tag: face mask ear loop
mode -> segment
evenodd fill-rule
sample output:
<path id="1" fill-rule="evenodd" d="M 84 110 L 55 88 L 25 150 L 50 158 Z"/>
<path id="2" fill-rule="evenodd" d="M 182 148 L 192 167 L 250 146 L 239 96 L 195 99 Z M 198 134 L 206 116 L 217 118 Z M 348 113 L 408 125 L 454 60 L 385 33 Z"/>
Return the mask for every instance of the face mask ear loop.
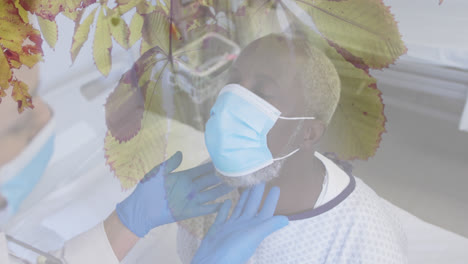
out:
<path id="1" fill-rule="evenodd" d="M 272 161 L 276 161 L 280 160 L 285 159 L 291 156 L 300 150 L 300 148 L 297 148 L 297 149 L 286 155 L 282 157 L 272 159 L 274 160 Z"/>
<path id="2" fill-rule="evenodd" d="M 313 120 L 317 118 L 313 117 L 285 117 L 279 116 L 278 119 L 291 120 Z"/>

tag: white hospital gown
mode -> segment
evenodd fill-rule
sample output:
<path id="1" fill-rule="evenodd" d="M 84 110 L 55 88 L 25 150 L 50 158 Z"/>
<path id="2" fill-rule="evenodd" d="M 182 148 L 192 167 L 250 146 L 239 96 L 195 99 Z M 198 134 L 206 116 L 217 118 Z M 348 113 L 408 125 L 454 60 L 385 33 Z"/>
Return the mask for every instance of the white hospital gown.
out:
<path id="1" fill-rule="evenodd" d="M 406 238 L 398 221 L 380 197 L 361 180 L 355 177 L 356 183 L 355 189 L 343 200 L 338 205 L 323 213 L 306 219 L 290 221 L 288 226 L 274 233 L 262 242 L 248 263 L 271 264 L 301 263 L 328 264 L 353 263 L 387 264 L 407 263 L 407 245 Z M 182 263 L 189 263 L 199 246 L 201 239 L 213 222 L 215 215 L 182 221 L 180 224 L 177 237 L 178 253 Z M 231 199 L 239 194 L 232 195 Z"/>

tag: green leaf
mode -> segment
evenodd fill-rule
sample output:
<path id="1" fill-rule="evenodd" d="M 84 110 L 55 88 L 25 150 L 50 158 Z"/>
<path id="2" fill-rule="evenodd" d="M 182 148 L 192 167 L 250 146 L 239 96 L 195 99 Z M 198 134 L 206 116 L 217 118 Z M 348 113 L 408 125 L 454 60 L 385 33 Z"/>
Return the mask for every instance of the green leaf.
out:
<path id="1" fill-rule="evenodd" d="M 348 51 L 354 56 L 362 59 L 368 67 L 379 69 L 386 67 L 393 62 L 400 56 L 406 52 L 406 48 L 402 40 L 395 20 L 388 7 L 385 6 L 381 0 L 352 0 L 340 1 L 318 0 L 297 0 L 295 1 L 311 15 L 319 31 L 329 40 Z"/>
<path id="2" fill-rule="evenodd" d="M 313 32 L 307 32 L 307 39 L 311 45 L 318 48 L 324 52 L 334 65 L 339 75 L 341 83 L 341 93 L 339 103 L 335 113 L 327 130 L 326 135 L 323 141 L 324 144 L 323 151 L 336 153 L 339 158 L 344 160 L 359 159 L 365 160 L 374 155 L 380 144 L 381 139 L 381 135 L 385 130 L 385 124 L 384 107 L 381 96 L 381 92 L 377 89 L 376 80 L 363 70 L 355 67 L 353 64 L 345 60 L 343 56 L 336 51 L 329 43 Z"/>
<path id="3" fill-rule="evenodd" d="M 55 48 L 55 45 L 58 39 L 58 30 L 56 22 L 45 19 L 42 18 L 38 16 L 38 23 L 40 27 L 42 35 L 48 44 L 51 48 Z"/>
<path id="4" fill-rule="evenodd" d="M 129 42 L 130 46 L 132 46 L 142 37 L 142 33 L 143 23 L 144 22 L 143 17 L 139 14 L 137 13 L 136 12 L 132 18 L 130 25 L 130 33 Z"/>
<path id="5" fill-rule="evenodd" d="M 278 22 L 276 11 L 276 0 L 267 0 L 263 1 L 253 0 L 245 0 L 239 8 L 238 14 L 232 18 L 236 28 L 239 29 L 235 31 L 238 42 L 242 47 L 257 39 L 272 33 L 279 33 L 281 29 Z"/>
<path id="6" fill-rule="evenodd" d="M 111 56 L 112 42 L 111 35 L 107 19 L 104 13 L 104 8 L 101 8 L 98 16 L 95 33 L 93 47 L 93 56 L 96 66 L 101 73 L 105 76 L 109 74 L 112 65 Z"/>
<path id="7" fill-rule="evenodd" d="M 144 20 L 142 32 L 143 40 L 151 47 L 160 47 L 167 55 L 169 52 L 169 44 L 170 26 L 169 20 L 166 14 L 162 10 L 158 10 L 151 13 L 143 15 L 143 20 Z"/>

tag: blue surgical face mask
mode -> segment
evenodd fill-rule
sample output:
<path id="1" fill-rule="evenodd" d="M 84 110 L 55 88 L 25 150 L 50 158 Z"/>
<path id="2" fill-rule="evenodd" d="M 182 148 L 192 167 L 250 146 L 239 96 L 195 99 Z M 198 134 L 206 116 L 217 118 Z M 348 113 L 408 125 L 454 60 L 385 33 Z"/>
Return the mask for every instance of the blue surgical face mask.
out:
<path id="1" fill-rule="evenodd" d="M 243 176 L 254 172 L 266 167 L 275 161 L 289 157 L 300 149 L 296 149 L 284 157 L 273 158 L 272 154 L 268 147 L 267 140 L 267 135 L 278 119 L 288 119 L 292 120 L 311 119 L 316 119 L 313 117 L 281 117 L 281 112 L 276 108 L 260 97 L 243 87 L 237 84 L 228 84 L 221 90 L 215 103 L 211 110 L 210 116 L 205 128 L 205 144 L 215 167 L 222 175 L 233 177 Z"/>
<path id="2" fill-rule="evenodd" d="M 43 175 L 52 156 L 54 145 L 53 122 L 49 120 L 49 123 L 39 132 L 22 152 L 13 160 L 0 168 L 0 192 L 3 197 L 5 197 L 8 203 L 8 207 L 3 211 L 7 211 L 10 216 L 17 211 L 24 200 L 32 191 Z"/>

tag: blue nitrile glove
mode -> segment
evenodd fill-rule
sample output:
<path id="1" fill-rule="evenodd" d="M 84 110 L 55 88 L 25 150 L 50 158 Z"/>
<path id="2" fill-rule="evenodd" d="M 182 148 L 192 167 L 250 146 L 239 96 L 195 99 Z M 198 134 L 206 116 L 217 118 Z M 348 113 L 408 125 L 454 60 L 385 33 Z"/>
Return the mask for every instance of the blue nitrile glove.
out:
<path id="1" fill-rule="evenodd" d="M 243 192 L 229 220 L 226 220 L 231 206 L 230 200 L 227 200 L 222 206 L 213 224 L 203 240 L 200 247 L 192 261 L 192 264 L 239 264 L 247 262 L 250 257 L 254 254 L 256 249 L 263 240 L 272 233 L 288 225 L 288 218 L 284 216 L 273 216 L 280 193 L 279 188 L 273 186 L 264 202 L 263 208 L 259 212 L 259 207 L 261 203 L 265 186 L 263 183 Z"/>
<path id="2" fill-rule="evenodd" d="M 218 184 L 222 181 L 215 174 L 213 165 L 209 163 L 188 170 L 172 173 L 180 164 L 182 159 L 182 153 L 178 152 L 169 159 L 150 171 L 138 185 L 132 194 L 122 202 L 117 205 L 116 210 L 118 216 L 122 223 L 132 232 L 139 237 L 143 237 L 152 229 L 159 226 L 193 217 L 210 214 L 216 212 L 219 208 L 221 204 L 204 204 L 214 200 L 230 192 L 232 188 L 224 184 Z M 204 190 L 216 185 L 218 186 L 205 191 Z"/>

